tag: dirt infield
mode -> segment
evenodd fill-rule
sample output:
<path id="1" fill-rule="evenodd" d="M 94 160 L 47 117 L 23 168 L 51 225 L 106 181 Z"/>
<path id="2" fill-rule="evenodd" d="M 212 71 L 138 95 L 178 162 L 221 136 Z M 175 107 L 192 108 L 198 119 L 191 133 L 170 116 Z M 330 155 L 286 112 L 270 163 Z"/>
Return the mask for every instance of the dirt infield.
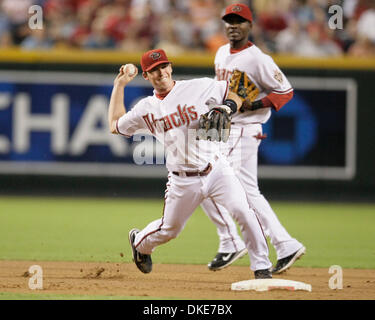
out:
<path id="1" fill-rule="evenodd" d="M 115 263 L 28 261 L 0 261 L 0 292 L 27 293 L 37 294 L 41 293 L 50 294 L 106 295 L 119 296 L 159 298 L 166 299 L 170 298 L 203 300 L 208 299 L 239 300 L 247 299 L 252 300 L 345 300 L 375 300 L 375 270 L 343 269 L 343 290 L 333 290 L 328 287 L 329 278 L 333 275 L 328 273 L 328 269 L 294 267 L 285 273 L 274 277 L 304 282 L 312 285 L 312 292 L 300 291 L 273 290 L 268 292 L 261 292 L 249 291 L 245 292 L 231 291 L 231 283 L 254 278 L 248 267 L 235 266 L 216 272 L 210 272 L 205 265 L 171 265 L 155 264 L 150 274 L 142 274 L 133 264 Z M 43 270 L 43 290 L 30 290 L 28 284 L 30 275 L 28 271 L 31 265 L 40 265 Z"/>

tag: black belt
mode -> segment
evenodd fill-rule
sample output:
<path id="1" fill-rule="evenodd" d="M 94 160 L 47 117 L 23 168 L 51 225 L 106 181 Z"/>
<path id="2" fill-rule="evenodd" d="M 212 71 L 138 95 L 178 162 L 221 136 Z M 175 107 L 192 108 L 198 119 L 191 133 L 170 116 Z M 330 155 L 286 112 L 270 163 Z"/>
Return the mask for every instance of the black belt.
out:
<path id="1" fill-rule="evenodd" d="M 212 168 L 212 164 L 210 163 L 209 163 L 206 168 L 201 171 L 195 171 L 177 172 L 175 171 L 171 172 L 175 175 L 180 176 L 185 176 L 189 177 L 194 176 L 205 176 L 209 174 L 211 172 Z"/>

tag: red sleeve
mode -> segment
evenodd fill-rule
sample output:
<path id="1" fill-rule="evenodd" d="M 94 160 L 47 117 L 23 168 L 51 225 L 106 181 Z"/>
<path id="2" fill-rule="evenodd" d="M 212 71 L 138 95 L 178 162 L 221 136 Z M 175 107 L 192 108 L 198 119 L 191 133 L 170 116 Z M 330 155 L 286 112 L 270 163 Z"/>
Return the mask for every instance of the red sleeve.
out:
<path id="1" fill-rule="evenodd" d="M 293 95 L 293 90 L 287 93 L 280 93 L 272 92 L 268 95 L 262 99 L 262 100 L 264 107 L 272 107 L 277 111 L 278 111 L 288 102 L 292 99 Z"/>

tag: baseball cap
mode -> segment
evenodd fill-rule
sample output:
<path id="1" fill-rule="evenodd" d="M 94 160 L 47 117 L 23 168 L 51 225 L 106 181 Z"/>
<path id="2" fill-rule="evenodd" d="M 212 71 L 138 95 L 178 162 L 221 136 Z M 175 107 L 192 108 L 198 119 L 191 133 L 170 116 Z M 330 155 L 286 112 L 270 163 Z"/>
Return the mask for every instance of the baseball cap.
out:
<path id="1" fill-rule="evenodd" d="M 142 55 L 141 62 L 141 66 L 143 71 L 145 72 L 149 71 L 158 65 L 164 63 L 170 63 L 164 50 L 160 49 L 156 49 L 148 51 Z"/>
<path id="2" fill-rule="evenodd" d="M 222 18 L 223 19 L 227 16 L 231 14 L 237 15 L 240 16 L 246 20 L 250 22 L 254 21 L 253 20 L 252 13 L 250 9 L 247 5 L 239 3 L 240 4 L 234 4 L 227 6 L 223 15 Z"/>

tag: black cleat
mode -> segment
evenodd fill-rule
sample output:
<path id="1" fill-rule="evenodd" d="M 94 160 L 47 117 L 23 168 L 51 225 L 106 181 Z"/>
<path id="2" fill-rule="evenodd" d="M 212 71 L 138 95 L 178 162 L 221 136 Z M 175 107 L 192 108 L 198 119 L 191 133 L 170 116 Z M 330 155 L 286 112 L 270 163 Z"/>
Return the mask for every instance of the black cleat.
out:
<path id="1" fill-rule="evenodd" d="M 255 279 L 272 279 L 272 274 L 270 270 L 268 269 L 259 269 L 261 270 L 256 270 L 254 273 Z"/>
<path id="2" fill-rule="evenodd" d="M 278 260 L 276 266 L 271 270 L 273 274 L 279 274 L 285 271 L 291 267 L 297 259 L 298 260 L 306 251 L 306 249 L 303 245 L 299 250 L 292 254 L 284 258 Z"/>
<path id="3" fill-rule="evenodd" d="M 212 271 L 215 271 L 220 270 L 232 264 L 233 262 L 242 257 L 247 253 L 247 249 L 245 248 L 241 250 L 233 253 L 221 253 L 219 252 L 212 261 L 208 264 L 208 268 Z"/>
<path id="4" fill-rule="evenodd" d="M 144 273 L 150 273 L 152 270 L 152 262 L 151 255 L 143 254 L 139 253 L 136 249 L 134 243 L 135 237 L 136 235 L 139 231 L 139 229 L 134 229 L 130 230 L 128 238 L 132 249 L 133 255 L 133 260 L 140 271 Z"/>

